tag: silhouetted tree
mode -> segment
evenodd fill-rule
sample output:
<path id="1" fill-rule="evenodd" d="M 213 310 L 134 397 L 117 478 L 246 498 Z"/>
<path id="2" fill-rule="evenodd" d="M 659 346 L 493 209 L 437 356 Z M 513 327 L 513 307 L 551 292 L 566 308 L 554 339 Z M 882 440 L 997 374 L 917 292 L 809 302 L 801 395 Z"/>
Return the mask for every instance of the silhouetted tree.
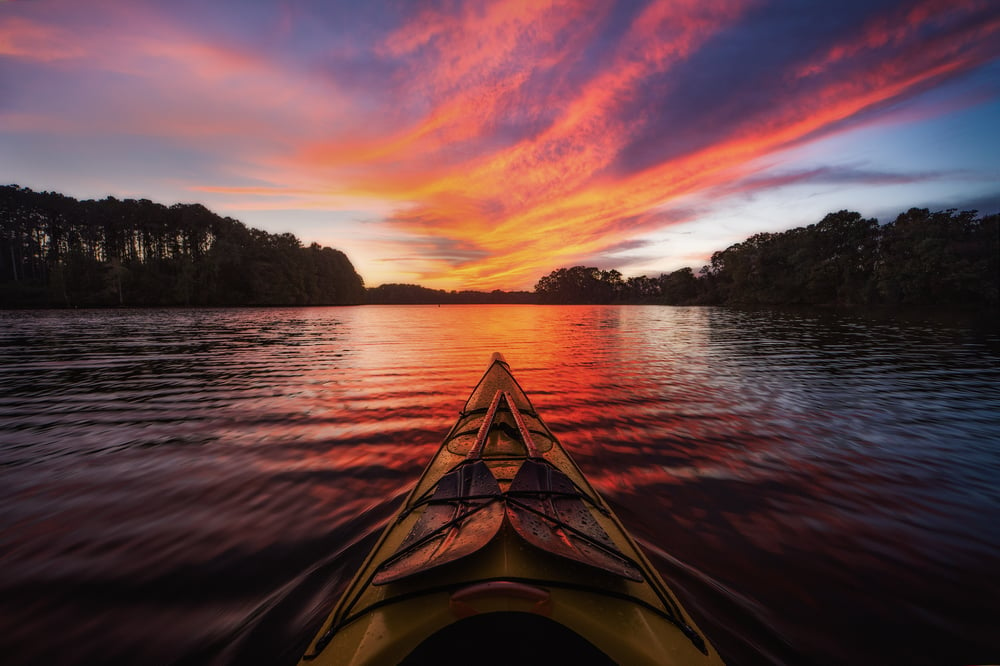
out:
<path id="1" fill-rule="evenodd" d="M 914 208 L 898 216 L 895 221 L 883 227 L 879 261 L 876 267 L 877 290 L 883 301 L 904 304 L 925 304 L 946 302 L 956 304 L 997 304 L 998 256 L 1000 252 L 998 237 L 998 214 L 979 219 L 970 211 L 957 213 L 953 210 L 932 213 L 928 210 Z"/>
<path id="2" fill-rule="evenodd" d="M 541 303 L 661 302 L 668 304 L 795 305 L 971 305 L 997 307 L 1000 246 L 997 214 L 979 218 L 974 211 L 958 212 L 952 210 L 933 213 L 925 209 L 912 209 L 885 226 L 846 209 L 826 216 L 819 223 L 778 233 L 759 233 L 714 254 L 696 277 L 690 267 L 661 276 L 654 282 L 643 276 L 622 280 L 620 273 L 579 266 L 558 269 L 540 279 L 535 287 Z"/>
<path id="3" fill-rule="evenodd" d="M 697 302 L 699 294 L 699 283 L 691 268 L 687 267 L 668 274 L 661 274 L 658 280 L 660 293 L 662 297 L 662 302 L 671 305 L 687 305 Z"/>
<path id="4" fill-rule="evenodd" d="M 574 266 L 568 269 L 559 269 L 540 279 L 534 289 L 541 303 L 611 303 L 621 301 L 626 292 L 627 286 L 620 273 L 616 270 L 603 271 L 595 267 Z"/>
<path id="5" fill-rule="evenodd" d="M 488 292 L 470 290 L 456 291 L 437 290 L 411 284 L 388 283 L 367 290 L 368 302 L 372 304 L 429 304 L 433 305 L 452 304 L 520 304 L 535 303 L 537 299 L 535 293 L 523 291 L 503 291 L 498 289 Z"/>
<path id="6" fill-rule="evenodd" d="M 233 219 L 219 217 L 200 204 L 179 204 L 168 207 L 146 200 L 121 200 L 111 197 L 98 201 L 80 201 L 54 193 L 38 192 L 12 185 L 0 188 L 0 305 L 266 305 L 353 304 L 366 300 L 363 282 L 343 252 L 314 245 L 304 249 L 292 234 L 271 234 L 247 227 Z"/>

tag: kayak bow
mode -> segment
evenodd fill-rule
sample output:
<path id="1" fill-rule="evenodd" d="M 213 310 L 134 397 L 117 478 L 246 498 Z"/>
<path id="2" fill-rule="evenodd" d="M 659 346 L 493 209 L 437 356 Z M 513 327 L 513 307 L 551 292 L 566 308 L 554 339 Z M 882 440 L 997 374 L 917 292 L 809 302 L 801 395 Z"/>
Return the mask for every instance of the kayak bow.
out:
<path id="1" fill-rule="evenodd" d="M 300 663 L 345 664 L 493 663 L 519 663 L 527 659 L 535 663 L 722 664 L 717 654 L 610 509 L 541 420 L 500 354 L 494 354 L 491 364 L 463 408 L 454 427 L 309 646 Z M 486 645 L 496 645 L 493 654 L 482 652 Z"/>

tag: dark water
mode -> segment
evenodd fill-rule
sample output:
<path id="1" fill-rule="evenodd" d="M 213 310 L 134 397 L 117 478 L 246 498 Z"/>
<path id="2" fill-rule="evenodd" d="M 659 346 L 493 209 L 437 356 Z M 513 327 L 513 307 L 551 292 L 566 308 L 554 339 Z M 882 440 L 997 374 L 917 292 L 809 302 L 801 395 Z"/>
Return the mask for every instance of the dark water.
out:
<path id="1" fill-rule="evenodd" d="M 242 310 L 0 313 L 0 661 L 7 663 L 273 663 L 292 662 L 454 420 L 494 349 L 503 351 L 542 415 L 689 605 L 710 637 L 730 663 L 979 663 L 1000 661 L 1000 335 L 994 325 L 938 318 L 629 307 L 460 306 Z"/>

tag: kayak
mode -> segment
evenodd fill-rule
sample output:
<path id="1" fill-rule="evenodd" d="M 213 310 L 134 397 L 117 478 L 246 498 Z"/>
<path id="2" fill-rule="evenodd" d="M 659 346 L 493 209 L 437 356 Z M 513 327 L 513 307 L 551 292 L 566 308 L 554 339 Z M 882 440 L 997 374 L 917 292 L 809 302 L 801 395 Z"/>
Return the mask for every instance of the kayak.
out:
<path id="1" fill-rule="evenodd" d="M 471 394 L 451 431 L 308 647 L 299 664 L 562 664 L 723 664 L 722 659 L 606 503 L 591 486 L 561 444 L 542 421 L 501 355 L 495 353 L 486 372 Z"/>

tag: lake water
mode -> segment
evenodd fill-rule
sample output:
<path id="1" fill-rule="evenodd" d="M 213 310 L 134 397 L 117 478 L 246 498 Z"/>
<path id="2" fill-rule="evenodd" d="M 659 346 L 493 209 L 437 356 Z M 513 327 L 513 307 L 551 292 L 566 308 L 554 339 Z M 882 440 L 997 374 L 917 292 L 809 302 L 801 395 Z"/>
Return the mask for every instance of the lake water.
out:
<path id="1" fill-rule="evenodd" d="M 647 551 L 730 663 L 996 663 L 1000 658 L 1000 339 L 996 325 L 963 318 L 624 306 L 368 306 L 355 308 L 0 312 L 0 659 L 5 663 L 283 663 L 296 657 L 444 436 L 495 350 L 502 351 L 545 420 Z"/>

